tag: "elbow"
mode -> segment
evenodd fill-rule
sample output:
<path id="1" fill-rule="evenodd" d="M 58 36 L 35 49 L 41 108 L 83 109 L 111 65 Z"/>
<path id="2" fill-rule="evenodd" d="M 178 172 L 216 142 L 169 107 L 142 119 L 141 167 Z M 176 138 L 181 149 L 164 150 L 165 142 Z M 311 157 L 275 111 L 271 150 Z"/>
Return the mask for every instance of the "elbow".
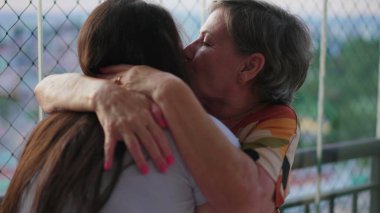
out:
<path id="1" fill-rule="evenodd" d="M 236 207 L 234 212 L 239 212 L 262 213 L 273 212 L 275 208 L 274 198 L 275 186 L 275 182 L 267 172 L 259 165 L 254 162 L 250 159 L 251 162 L 247 164 L 247 171 L 246 175 L 243 179 L 241 187 L 242 191 L 241 201 L 239 205 L 234 207 Z"/>
<path id="2" fill-rule="evenodd" d="M 53 112 L 54 111 L 53 107 L 46 103 L 43 98 L 43 91 L 41 91 L 41 90 L 38 86 L 34 89 L 34 93 L 37 101 L 40 107 L 41 107 L 44 112 L 49 113 Z"/>
<path id="3" fill-rule="evenodd" d="M 241 212 L 260 213 L 269 213 L 274 211 L 275 209 L 274 196 L 274 183 L 269 186 L 262 182 L 258 183 L 260 184 L 255 184 L 255 189 L 251 189 L 251 193 L 247 196 L 246 205 L 243 205 Z"/>
<path id="4" fill-rule="evenodd" d="M 259 165 L 248 156 L 239 154 L 240 158 L 236 161 L 239 163 L 233 163 L 229 164 L 231 169 L 228 169 L 228 174 L 232 174 L 224 181 L 223 189 L 213 196 L 205 194 L 213 208 L 218 212 L 228 212 L 257 213 L 255 212 L 264 213 L 273 212 L 275 208 L 274 202 L 275 182 L 271 176 Z"/>
<path id="5" fill-rule="evenodd" d="M 43 89 L 41 88 L 42 86 L 41 87 L 41 82 L 39 82 L 34 89 L 34 94 L 37 101 L 40 106 L 45 110 L 44 108 L 44 104 L 45 106 L 42 96 L 43 96 L 42 92 L 43 94 Z"/>
<path id="6" fill-rule="evenodd" d="M 223 212 L 227 213 L 231 212 L 248 213 L 268 213 L 274 211 L 266 211 L 267 207 L 265 207 L 265 206 L 267 202 L 265 202 L 267 196 L 267 192 L 265 192 L 264 188 L 258 184 L 247 183 L 246 187 L 242 190 L 242 194 L 239 195 L 239 200 L 236 200 L 236 196 L 234 199 L 230 196 L 227 197 L 231 198 L 225 202 L 224 205 L 220 205 L 219 207 L 215 207 L 216 210 L 217 208 L 217 212 Z M 251 185 L 256 185 L 252 188 Z M 231 202 L 231 200 L 233 200 L 236 202 Z"/>
<path id="7" fill-rule="evenodd" d="M 53 106 L 46 100 L 46 95 L 48 94 L 45 94 L 46 87 L 44 83 L 45 83 L 44 81 L 45 79 L 38 83 L 34 89 L 34 94 L 37 101 L 40 106 L 44 112 L 49 113 L 53 112 L 54 110 Z M 48 78 L 47 76 L 46 78 Z"/>
<path id="8" fill-rule="evenodd" d="M 250 184 L 251 190 L 249 197 L 251 201 L 250 200 L 250 205 L 246 206 L 251 210 L 246 212 L 258 212 L 262 213 L 273 212 L 275 209 L 274 195 L 275 193 L 275 182 L 265 169 L 264 169 L 259 165 L 257 165 L 257 175 L 255 180 L 257 181 L 256 184 L 252 183 Z M 251 211 L 254 206 L 255 211 Z"/>

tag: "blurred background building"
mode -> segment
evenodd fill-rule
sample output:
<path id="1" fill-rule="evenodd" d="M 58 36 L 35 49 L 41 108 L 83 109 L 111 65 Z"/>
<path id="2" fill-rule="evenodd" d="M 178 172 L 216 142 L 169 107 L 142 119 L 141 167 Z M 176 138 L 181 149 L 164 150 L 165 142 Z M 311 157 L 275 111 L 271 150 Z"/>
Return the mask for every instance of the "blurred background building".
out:
<path id="1" fill-rule="evenodd" d="M 275 3 L 300 16 L 307 24 L 312 34 L 314 45 L 314 58 L 305 84 L 297 94 L 293 106 L 298 112 L 302 130 L 301 141 L 293 172 L 292 187 L 283 212 L 380 212 L 380 173 L 380 115 L 379 111 L 380 29 L 380 0 L 271 0 Z M 38 0 L 0 0 L 0 196 L 5 193 L 16 166 L 18 157 L 31 130 L 39 119 L 39 109 L 33 94 L 33 90 L 38 81 L 38 18 Z M 42 28 L 41 52 L 43 64 L 40 68 L 41 78 L 54 73 L 73 72 L 80 72 L 76 51 L 76 37 L 83 22 L 91 11 L 101 0 L 44 0 L 40 8 L 42 19 Z M 155 0 L 172 12 L 181 31 L 185 46 L 197 36 L 201 25 L 207 16 L 207 6 L 212 0 Z"/>

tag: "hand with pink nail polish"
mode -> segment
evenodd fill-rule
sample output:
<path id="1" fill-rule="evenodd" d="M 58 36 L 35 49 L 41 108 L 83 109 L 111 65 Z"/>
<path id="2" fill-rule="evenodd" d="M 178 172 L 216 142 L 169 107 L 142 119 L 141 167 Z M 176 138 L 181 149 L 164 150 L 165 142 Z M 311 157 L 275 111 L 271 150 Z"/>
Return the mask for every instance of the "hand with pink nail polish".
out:
<path id="1" fill-rule="evenodd" d="M 119 85 L 112 84 L 106 85 L 100 90 L 98 90 L 94 100 L 95 110 L 102 125 L 105 133 L 105 161 L 111 168 L 116 142 L 123 141 L 138 166 L 140 172 L 145 174 L 149 171 L 146 157 L 143 154 L 143 150 L 147 151 L 149 157 L 154 163 L 158 171 L 165 172 L 174 161 L 171 149 L 162 129 L 168 127 L 163 114 L 158 106 L 143 94 L 127 90 L 123 87 L 123 81 L 128 78 L 123 76 L 123 71 L 130 71 L 131 66 L 125 65 L 119 65 L 115 66 L 107 67 L 101 69 L 102 77 L 117 80 Z"/>

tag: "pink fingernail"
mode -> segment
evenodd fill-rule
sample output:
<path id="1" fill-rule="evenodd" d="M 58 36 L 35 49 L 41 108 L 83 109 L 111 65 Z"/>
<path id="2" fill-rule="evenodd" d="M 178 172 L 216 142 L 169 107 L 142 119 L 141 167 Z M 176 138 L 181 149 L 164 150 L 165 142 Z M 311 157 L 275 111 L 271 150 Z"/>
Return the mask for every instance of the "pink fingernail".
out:
<path id="1" fill-rule="evenodd" d="M 147 165 L 143 165 L 139 167 L 140 172 L 144 175 L 148 173 L 149 171 L 149 167 Z"/>
<path id="2" fill-rule="evenodd" d="M 174 158 L 172 155 L 168 155 L 166 158 L 166 162 L 170 165 L 174 164 L 175 159 Z"/>
<path id="3" fill-rule="evenodd" d="M 111 166 L 110 162 L 106 161 L 106 163 L 105 161 L 103 166 L 105 171 L 106 171 L 110 170 Z"/>
<path id="4" fill-rule="evenodd" d="M 168 126 L 166 120 L 164 118 L 160 118 L 162 119 L 159 119 L 159 124 L 161 128 L 166 128 Z"/>

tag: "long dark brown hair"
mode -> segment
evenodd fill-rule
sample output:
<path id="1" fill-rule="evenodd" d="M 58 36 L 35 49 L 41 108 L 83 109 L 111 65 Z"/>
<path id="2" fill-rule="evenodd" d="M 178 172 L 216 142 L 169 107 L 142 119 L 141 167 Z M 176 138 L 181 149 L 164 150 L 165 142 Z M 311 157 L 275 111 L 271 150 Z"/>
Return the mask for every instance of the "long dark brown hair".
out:
<path id="1" fill-rule="evenodd" d="M 22 208 L 22 196 L 30 186 L 32 182 L 37 185 L 31 212 L 61 212 L 70 205 L 70 212 L 96 212 L 101 209 L 109 197 L 122 169 L 122 161 L 125 150 L 124 146 L 119 144 L 117 148 L 111 183 L 101 187 L 104 157 L 103 152 L 104 134 L 95 113 L 59 112 L 48 116 L 45 120 L 37 124 L 27 142 L 12 180 L 0 208 L 0 212 L 8 213 L 17 212 Z M 179 34 L 172 18 L 166 10 L 157 5 L 151 4 L 138 0 L 107 0 L 96 8 L 90 15 L 84 24 L 78 36 L 78 54 L 81 67 L 86 75 L 96 75 L 100 67 L 118 64 L 145 64 L 171 73 L 180 77 L 184 76 L 182 45 Z"/>
<path id="2" fill-rule="evenodd" d="M 101 179 L 103 172 L 102 161 L 103 163 L 103 149 L 104 133 L 94 113 L 65 112 L 61 112 L 50 115 L 45 119 L 39 123 L 30 136 L 21 157 L 13 178 L 3 202 L 2 212 L 18 212 L 22 207 L 21 203 L 23 194 L 32 181 L 38 186 L 34 196 L 33 206 L 31 212 L 60 212 L 64 210 L 65 206 L 69 201 L 72 206 L 69 207 L 78 212 L 96 212 L 102 207 L 112 190 L 121 171 L 122 156 L 125 148 L 119 146 L 116 156 L 116 163 L 111 184 L 107 185 L 101 192 Z"/>
<path id="3" fill-rule="evenodd" d="M 148 65 L 163 71 L 169 72 L 179 77 L 184 78 L 184 59 L 182 42 L 174 21 L 168 11 L 157 5 L 138 0 L 108 0 L 94 10 L 82 27 L 78 37 L 78 54 L 82 71 L 88 75 L 93 75 L 98 73 L 99 68 L 106 66 L 118 64 L 144 65 Z"/>

